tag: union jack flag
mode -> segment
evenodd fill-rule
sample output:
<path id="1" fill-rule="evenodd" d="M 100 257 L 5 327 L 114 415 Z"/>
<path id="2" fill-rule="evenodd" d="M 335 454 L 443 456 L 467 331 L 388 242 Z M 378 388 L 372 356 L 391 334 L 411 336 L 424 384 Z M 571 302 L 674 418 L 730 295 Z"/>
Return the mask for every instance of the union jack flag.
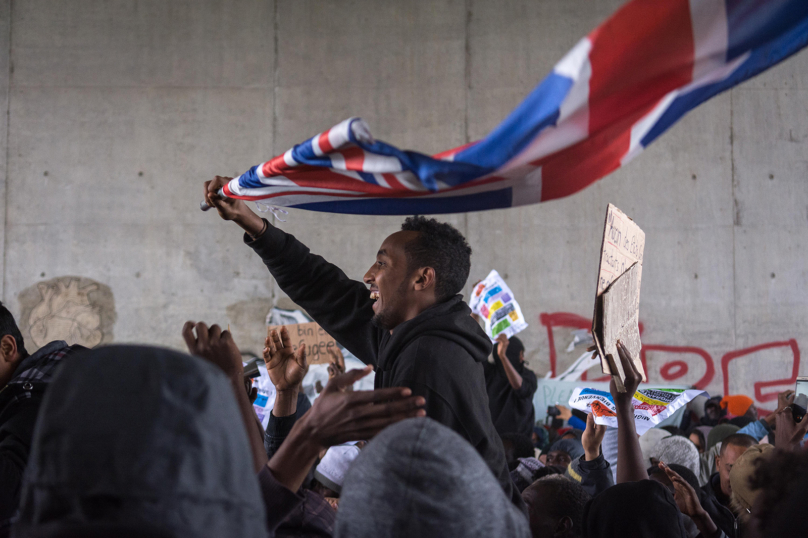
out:
<path id="1" fill-rule="evenodd" d="M 808 41 L 808 0 L 632 0 L 577 44 L 517 108 L 485 139 L 432 156 L 404 150 L 374 139 L 366 123 L 359 118 L 348 119 L 230 181 L 222 190 L 226 197 L 263 201 L 274 206 L 340 213 L 401 215 L 450 213 L 514 207 L 570 196 L 630 161 L 687 112 L 713 96 L 773 66 L 803 48 Z"/>

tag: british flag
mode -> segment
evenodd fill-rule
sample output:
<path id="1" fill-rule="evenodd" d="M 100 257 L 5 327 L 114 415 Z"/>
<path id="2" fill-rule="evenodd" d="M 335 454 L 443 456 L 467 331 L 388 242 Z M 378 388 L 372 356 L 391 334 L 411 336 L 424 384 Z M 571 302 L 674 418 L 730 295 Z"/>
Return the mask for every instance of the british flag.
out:
<path id="1" fill-rule="evenodd" d="M 249 200 L 263 200 L 269 205 L 339 213 L 404 215 L 450 213 L 513 207 L 541 202 L 571 195 L 629 162 L 687 112 L 713 96 L 773 66 L 803 48 L 808 41 L 808 0 L 632 0 L 577 44 L 517 108 L 485 139 L 432 156 L 404 150 L 374 139 L 366 123 L 359 118 L 348 119 L 230 181 L 223 189 L 224 196 Z"/>

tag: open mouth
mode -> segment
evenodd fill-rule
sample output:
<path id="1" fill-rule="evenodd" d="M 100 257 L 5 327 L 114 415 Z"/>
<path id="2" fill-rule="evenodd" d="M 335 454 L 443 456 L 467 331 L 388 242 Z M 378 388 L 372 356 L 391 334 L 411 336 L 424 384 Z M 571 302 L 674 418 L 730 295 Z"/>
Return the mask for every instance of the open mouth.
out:
<path id="1" fill-rule="evenodd" d="M 370 296 L 371 300 L 375 301 L 379 299 L 379 292 L 375 290 L 371 290 L 370 292 Z"/>

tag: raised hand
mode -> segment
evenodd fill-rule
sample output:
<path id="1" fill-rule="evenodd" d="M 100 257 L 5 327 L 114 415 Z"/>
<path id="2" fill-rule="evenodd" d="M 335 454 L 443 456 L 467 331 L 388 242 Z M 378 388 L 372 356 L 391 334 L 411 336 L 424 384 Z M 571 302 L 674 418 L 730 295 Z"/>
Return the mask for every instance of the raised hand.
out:
<path id="1" fill-rule="evenodd" d="M 277 330 L 271 331 L 265 342 L 266 346 L 263 351 L 264 358 L 269 376 L 277 391 L 296 390 L 308 371 L 305 343 L 301 345 L 296 354 L 292 348 L 292 344 L 286 327 L 282 327 L 279 335 Z"/>
<path id="2" fill-rule="evenodd" d="M 627 392 L 618 392 L 613 377 L 610 383 L 610 391 L 615 404 L 618 427 L 618 457 L 620 464 L 617 468 L 617 483 L 629 482 L 643 480 L 648 478 L 637 435 L 634 419 L 633 395 L 643 378 L 636 368 L 628 350 L 618 340 L 617 345 L 618 354 L 625 373 L 624 385 Z"/>
<path id="3" fill-rule="evenodd" d="M 586 427 L 581 440 L 585 453 L 585 461 L 592 461 L 598 458 L 600 454 L 600 449 L 606 430 L 606 426 L 596 424 L 592 412 L 587 415 Z"/>
<path id="4" fill-rule="evenodd" d="M 228 377 L 242 384 L 243 369 L 242 356 L 229 331 L 222 331 L 220 327 L 214 324 L 209 329 L 204 322 L 197 323 L 189 321 L 184 324 L 182 333 L 190 354 L 201 357 L 221 368 Z M 196 329 L 196 335 L 193 334 Z"/>
<path id="5" fill-rule="evenodd" d="M 361 370 L 352 370 L 332 378 L 308 412 L 299 419 L 284 442 L 269 462 L 269 467 L 277 481 L 292 491 L 298 490 L 320 451 L 331 446 L 354 440 L 369 439 L 389 425 L 406 418 L 424 416 L 425 412 L 422 408 L 425 404 L 424 397 L 414 396 L 409 388 L 392 388 L 369 391 L 346 392 L 346 388 L 371 372 L 373 368 L 369 366 Z"/>
<path id="6" fill-rule="evenodd" d="M 700 503 L 697 493 L 692 486 L 677 473 L 660 461 L 659 466 L 666 474 L 672 483 L 674 488 L 674 498 L 681 512 L 689 517 L 694 521 L 702 536 L 711 536 L 717 532 L 717 527 Z"/>
<path id="7" fill-rule="evenodd" d="M 627 391 L 623 392 L 618 392 L 613 377 L 610 383 L 610 391 L 613 397 L 616 407 L 633 407 L 632 400 L 633 396 L 642 380 L 642 376 L 636 367 L 630 353 L 619 340 L 616 345 L 618 353 L 625 375 L 624 385 Z"/>
<path id="8" fill-rule="evenodd" d="M 500 333 L 497 337 L 498 349 L 497 347 L 498 357 L 503 361 L 507 360 L 506 352 L 509 345 L 509 339 L 504 333 Z"/>
<path id="9" fill-rule="evenodd" d="M 776 423 L 775 432 L 775 446 L 779 448 L 789 449 L 798 446 L 808 431 L 808 413 L 803 417 L 802 421 L 798 423 L 794 421 L 791 404 L 793 404 L 795 397 L 795 392 L 788 395 L 783 395 L 783 403 L 788 404 L 776 412 L 775 419 Z M 780 399 L 778 394 L 778 405 Z"/>
<path id="10" fill-rule="evenodd" d="M 407 418 L 426 415 L 422 408 L 425 402 L 422 396 L 412 396 L 412 390 L 403 387 L 351 392 L 344 390 L 371 372 L 373 368 L 369 366 L 361 370 L 355 369 L 331 379 L 304 418 L 311 437 L 322 449 L 349 441 L 368 439 L 389 425 Z"/>
<path id="11" fill-rule="evenodd" d="M 225 220 L 230 220 L 235 222 L 251 235 L 255 236 L 259 235 L 264 228 L 264 221 L 250 209 L 243 200 L 220 197 L 218 193 L 221 188 L 234 178 L 223 176 L 217 176 L 212 180 L 204 183 L 204 200 L 210 206 L 216 208 L 221 218 Z"/>

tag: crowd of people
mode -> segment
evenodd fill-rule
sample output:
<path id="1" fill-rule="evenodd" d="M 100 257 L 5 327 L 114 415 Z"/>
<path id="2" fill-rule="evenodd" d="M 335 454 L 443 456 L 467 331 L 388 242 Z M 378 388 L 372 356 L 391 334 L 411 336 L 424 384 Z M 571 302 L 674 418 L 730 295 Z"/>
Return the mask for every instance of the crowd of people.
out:
<path id="1" fill-rule="evenodd" d="M 802 447 L 808 420 L 792 416 L 793 391 L 780 394 L 777 411 L 759 420 L 751 399 L 738 395 L 709 400 L 688 411 L 679 424 L 636 434 L 632 397 L 642 378 L 626 348 L 618 344 L 626 393 L 611 385 L 618 428 L 597 425 L 592 415 L 562 408 L 552 424 L 536 424 L 532 400 L 538 381 L 524 362 L 524 347 L 518 338 L 500 338 L 494 348 L 459 294 L 469 275 L 471 250 L 463 236 L 449 224 L 413 216 L 384 241 L 362 282 L 354 281 L 297 240 L 252 212 L 243 202 L 219 198 L 216 194 L 228 177 L 205 183 L 206 202 L 244 229 L 244 242 L 257 253 L 284 292 L 368 367 L 345 372 L 331 367 L 329 381 L 308 409 L 301 408 L 300 387 L 308 368 L 305 345 L 294 351 L 286 329 L 271 332 L 262 353 L 276 396 L 266 429 L 253 412 L 255 392 L 245 379 L 241 353 L 229 330 L 189 320 L 181 329 L 189 354 L 150 346 L 110 345 L 91 350 L 57 340 L 30 354 L 12 314 L 0 305 L 0 537 L 262 537 L 273 536 L 400 537 L 772 537 L 804 535 L 808 517 L 797 506 L 808 492 L 808 453 Z M 353 391 L 352 385 L 375 369 L 375 391 Z"/>

